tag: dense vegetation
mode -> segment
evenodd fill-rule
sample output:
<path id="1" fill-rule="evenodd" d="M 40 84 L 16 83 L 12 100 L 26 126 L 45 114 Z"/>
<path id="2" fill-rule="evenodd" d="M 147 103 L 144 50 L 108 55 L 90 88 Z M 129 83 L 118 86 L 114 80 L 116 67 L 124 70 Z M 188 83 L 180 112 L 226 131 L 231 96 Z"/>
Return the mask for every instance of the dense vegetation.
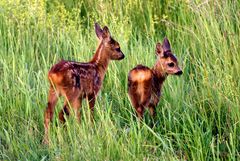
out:
<path id="1" fill-rule="evenodd" d="M 0 160 L 186 160 L 240 160 L 240 98 L 240 44 L 240 1 L 236 0 L 217 1 L 167 0 L 155 0 L 149 1 L 131 0 L 127 1 L 111 0 L 104 1 L 100 0 L 0 0 L 0 130 Z M 95 21 L 108 26 L 113 36 L 121 45 L 122 50 L 126 56 L 124 60 L 111 62 L 95 108 L 95 124 L 90 124 L 88 117 L 89 110 L 85 102 L 81 110 L 81 123 L 77 123 L 73 117 L 68 117 L 67 126 L 63 127 L 58 121 L 56 114 L 51 128 L 50 146 L 42 145 L 43 131 L 43 113 L 47 103 L 48 82 L 47 77 L 47 72 L 52 65 L 61 59 L 73 60 L 83 62 L 89 60 L 96 49 L 97 41 L 93 26 Z M 152 66 L 156 59 L 154 53 L 156 41 L 162 41 L 165 36 L 169 38 L 174 52 L 177 56 L 184 73 L 181 77 L 171 76 L 165 82 L 161 101 L 157 109 L 157 120 L 154 127 L 150 128 L 152 121 L 146 111 L 143 123 L 138 122 L 127 95 L 127 75 L 129 70 L 139 63 Z M 56 112 L 60 110 L 63 99 L 57 103 Z"/>

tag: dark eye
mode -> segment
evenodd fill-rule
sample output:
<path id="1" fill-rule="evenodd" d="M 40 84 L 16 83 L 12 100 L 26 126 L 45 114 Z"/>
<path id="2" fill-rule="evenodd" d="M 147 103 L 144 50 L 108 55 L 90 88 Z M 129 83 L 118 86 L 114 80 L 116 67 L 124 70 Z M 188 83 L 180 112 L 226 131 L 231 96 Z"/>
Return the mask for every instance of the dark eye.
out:
<path id="1" fill-rule="evenodd" d="M 115 43 L 115 42 L 112 38 L 110 41 L 111 46 L 112 45 L 116 44 Z"/>
<path id="2" fill-rule="evenodd" d="M 167 65 L 170 67 L 174 67 L 174 63 L 172 62 Z"/>
<path id="3" fill-rule="evenodd" d="M 114 49 L 118 52 L 122 51 L 119 49 L 121 48 L 119 48 Z"/>

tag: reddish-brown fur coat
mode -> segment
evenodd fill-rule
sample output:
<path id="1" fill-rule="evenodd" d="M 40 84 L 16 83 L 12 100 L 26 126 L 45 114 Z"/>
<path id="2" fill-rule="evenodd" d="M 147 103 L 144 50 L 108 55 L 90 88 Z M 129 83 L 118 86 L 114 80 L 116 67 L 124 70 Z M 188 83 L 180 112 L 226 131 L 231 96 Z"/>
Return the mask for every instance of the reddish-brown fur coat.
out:
<path id="1" fill-rule="evenodd" d="M 154 116 L 155 108 L 159 101 L 161 94 L 161 89 L 165 78 L 164 76 L 160 77 L 155 73 L 155 71 L 147 67 L 142 65 L 138 65 L 129 72 L 128 81 L 128 91 L 131 101 L 133 105 L 136 109 L 139 117 L 142 117 L 144 110 L 145 107 L 149 107 L 151 111 L 150 111 Z M 136 75 L 139 75 L 142 74 L 142 79 L 136 79 Z"/>
<path id="2" fill-rule="evenodd" d="M 172 54 L 170 49 L 170 45 L 167 39 L 164 39 L 163 46 L 159 43 L 157 44 L 156 49 L 156 53 L 158 57 L 158 58 L 153 68 L 151 69 L 147 67 L 142 65 L 138 65 L 129 72 L 128 77 L 128 93 L 132 104 L 136 110 L 138 117 L 141 118 L 143 117 L 143 114 L 146 107 L 149 107 L 151 115 L 155 116 L 155 109 L 160 99 L 162 86 L 163 86 L 163 83 L 166 78 L 168 74 L 175 74 L 180 75 L 182 72 L 180 68 L 178 67 L 178 63 L 176 57 Z M 173 63 L 175 65 L 171 67 L 170 68 L 169 64 Z"/>
<path id="3" fill-rule="evenodd" d="M 64 114 L 69 115 L 70 112 L 69 105 L 72 107 L 74 112 L 79 120 L 79 109 L 84 98 L 87 98 L 91 111 L 93 111 L 96 97 L 98 93 L 101 88 L 106 71 L 110 60 L 120 60 L 124 58 L 124 55 L 120 49 L 119 43 L 114 40 L 110 35 L 109 31 L 107 27 L 101 29 L 99 25 L 95 24 L 96 33 L 100 41 L 99 45 L 93 57 L 89 62 L 83 63 L 71 61 L 62 60 L 53 66 L 48 73 L 48 77 L 50 82 L 50 86 L 47 107 L 45 111 L 44 118 L 45 135 L 44 142 L 48 144 L 48 136 L 49 122 L 52 120 L 55 106 L 59 96 L 64 96 L 65 100 L 63 108 L 59 114 L 59 119 L 63 122 L 65 122 Z"/>

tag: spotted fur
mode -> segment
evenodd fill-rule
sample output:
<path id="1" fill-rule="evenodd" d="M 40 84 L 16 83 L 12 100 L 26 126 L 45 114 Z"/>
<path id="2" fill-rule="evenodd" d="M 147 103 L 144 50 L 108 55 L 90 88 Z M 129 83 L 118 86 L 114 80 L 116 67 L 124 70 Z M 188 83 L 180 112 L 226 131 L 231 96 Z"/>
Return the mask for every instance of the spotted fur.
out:
<path id="1" fill-rule="evenodd" d="M 95 100 L 98 93 L 101 88 L 106 71 L 110 60 L 120 60 L 124 58 L 124 55 L 120 49 L 119 43 L 112 38 L 108 29 L 106 26 L 102 29 L 98 24 L 95 24 L 95 28 L 96 34 L 99 39 L 99 45 L 93 57 L 89 62 L 85 63 L 70 61 L 62 60 L 53 66 L 48 73 L 48 77 L 50 82 L 50 86 L 47 105 L 44 116 L 44 123 L 45 133 L 44 142 L 48 144 L 48 134 L 49 124 L 53 117 L 54 109 L 57 102 L 59 96 L 64 96 L 65 100 L 63 108 L 59 114 L 59 118 L 61 122 L 65 122 L 65 118 L 64 115 L 68 116 L 70 113 L 69 104 L 71 108 L 72 107 L 74 112 L 78 119 L 80 118 L 79 109 L 83 99 L 86 98 L 89 104 L 90 109 L 93 113 L 94 108 Z"/>

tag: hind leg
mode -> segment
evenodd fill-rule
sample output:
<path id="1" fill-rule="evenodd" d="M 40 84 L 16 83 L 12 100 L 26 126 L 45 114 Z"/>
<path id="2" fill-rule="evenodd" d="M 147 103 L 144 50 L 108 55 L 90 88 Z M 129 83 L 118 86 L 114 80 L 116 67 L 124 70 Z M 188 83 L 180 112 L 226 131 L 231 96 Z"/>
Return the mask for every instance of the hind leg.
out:
<path id="1" fill-rule="evenodd" d="M 128 93 L 132 104 L 136 111 L 137 115 L 137 117 L 141 120 L 143 116 L 144 111 L 144 107 L 140 105 L 140 101 L 139 97 L 140 98 L 138 94 L 132 91 L 129 91 Z"/>
<path id="2" fill-rule="evenodd" d="M 70 105 L 73 109 L 74 110 L 74 114 L 75 114 L 78 121 L 80 121 L 80 114 L 79 109 L 81 105 L 81 102 L 79 98 L 74 98 L 76 99 L 68 100 L 68 101 L 66 100 L 64 104 L 63 108 L 59 113 L 59 121 L 60 119 L 61 123 L 65 123 L 66 121 L 65 116 L 69 116 L 70 112 L 69 103 Z"/>
<path id="3" fill-rule="evenodd" d="M 141 120 L 142 120 L 144 112 L 145 108 L 144 110 L 144 105 L 140 103 L 140 99 L 138 98 L 140 98 L 138 94 L 129 94 L 131 102 L 136 111 L 137 115 L 137 117 Z"/>
<path id="4" fill-rule="evenodd" d="M 144 109 L 145 111 L 144 106 L 138 106 L 136 109 L 137 115 L 140 121 L 141 120 L 143 119 Z"/>
<path id="5" fill-rule="evenodd" d="M 64 115 L 69 116 L 70 111 L 68 105 L 68 103 L 65 99 L 64 104 L 64 105 L 62 109 L 59 113 L 59 119 L 61 123 L 65 123 L 66 122 L 65 117 Z"/>
<path id="6" fill-rule="evenodd" d="M 136 109 L 137 113 L 139 119 L 142 120 L 145 109 L 148 105 L 149 104 L 149 100 L 150 100 L 148 95 L 141 95 L 141 101 L 138 105 Z"/>
<path id="7" fill-rule="evenodd" d="M 44 117 L 44 127 L 45 131 L 44 138 L 43 142 L 47 144 L 48 144 L 48 135 L 49 125 L 50 121 L 52 121 L 54 110 L 54 108 L 57 102 L 58 98 L 58 92 L 54 90 L 52 86 L 51 86 L 49 90 L 48 100 L 48 104 L 45 110 Z"/>
<path id="8" fill-rule="evenodd" d="M 140 105 L 138 106 L 138 110 L 137 108 L 139 118 L 143 119 L 142 118 L 146 107 L 148 107 L 150 101 L 151 95 L 151 94 L 149 90 L 145 90 L 143 93 L 139 94 L 140 96 Z"/>
<path id="9" fill-rule="evenodd" d="M 150 116 L 151 115 L 154 119 L 156 116 L 156 106 L 152 105 L 149 105 Z"/>
<path id="10" fill-rule="evenodd" d="M 66 121 L 64 115 L 69 116 L 70 112 L 70 110 L 69 106 L 71 106 L 73 109 L 76 116 L 79 121 L 80 119 L 79 109 L 81 105 L 81 98 L 79 98 L 79 92 L 77 91 L 73 93 L 72 93 L 67 96 L 66 97 L 63 108 L 59 113 L 59 120 L 63 123 L 67 122 Z"/>

